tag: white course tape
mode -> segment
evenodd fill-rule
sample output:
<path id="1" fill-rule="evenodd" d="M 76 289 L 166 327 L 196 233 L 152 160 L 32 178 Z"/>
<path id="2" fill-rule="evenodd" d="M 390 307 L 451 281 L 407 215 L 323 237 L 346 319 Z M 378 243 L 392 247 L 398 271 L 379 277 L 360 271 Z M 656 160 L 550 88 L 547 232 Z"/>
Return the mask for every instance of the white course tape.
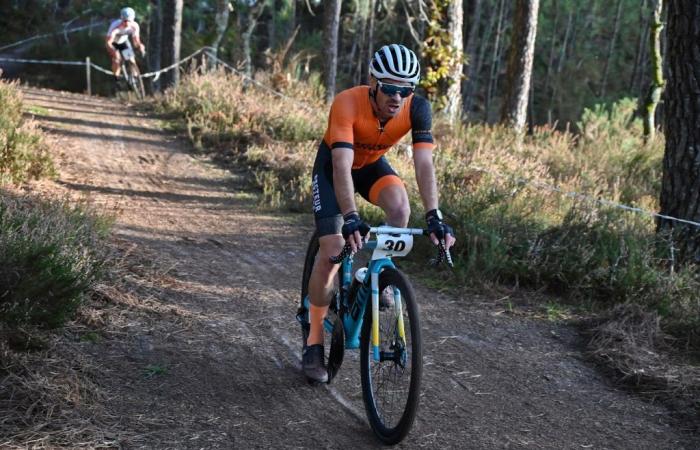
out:
<path id="1" fill-rule="evenodd" d="M 180 60 L 180 61 L 169 66 L 161 69 L 157 71 L 146 73 L 141 75 L 141 78 L 155 77 L 153 81 L 157 81 L 160 75 L 161 74 L 168 71 L 173 69 L 183 64 L 197 55 L 203 51 L 207 47 L 204 47 L 197 50 L 190 55 Z"/>
<path id="2" fill-rule="evenodd" d="M 257 86 L 267 91 L 276 96 L 287 99 L 291 101 L 301 107 L 309 111 L 313 111 L 314 108 L 291 97 L 285 95 L 261 83 L 254 79 L 213 55 L 209 54 L 208 53 L 208 57 L 232 71 L 241 77 L 251 82 Z"/>
<path id="3" fill-rule="evenodd" d="M 508 178 L 515 181 L 520 184 L 528 186 L 533 186 L 540 189 L 558 193 L 564 196 L 572 198 L 576 198 L 602 205 L 645 215 L 653 217 L 682 223 L 700 228 L 700 223 L 689 220 L 674 217 L 657 213 L 639 208 L 626 205 L 607 200 L 594 197 L 581 193 L 573 191 L 565 191 L 558 187 L 539 182 L 535 182 L 519 177 L 506 176 L 496 172 L 476 166 L 468 166 L 475 170 L 502 178 Z"/>
<path id="4" fill-rule="evenodd" d="M 23 59 L 15 58 L 0 58 L 0 61 L 10 62 L 29 63 L 43 64 L 66 65 L 73 65 L 84 66 L 86 63 L 83 61 L 68 61 L 46 60 Z"/>
<path id="5" fill-rule="evenodd" d="M 17 42 L 0 47 L 0 51 L 14 47 L 15 47 L 24 43 L 43 38 L 49 37 L 55 35 L 64 35 L 86 29 L 93 28 L 97 26 L 101 26 L 106 22 L 100 21 L 92 24 L 79 27 L 67 30 L 57 31 L 57 32 L 34 36 Z"/>
<path id="6" fill-rule="evenodd" d="M 91 62 L 90 65 L 92 68 L 100 72 L 104 73 L 108 75 L 113 75 L 113 72 L 110 70 L 105 69 Z"/>

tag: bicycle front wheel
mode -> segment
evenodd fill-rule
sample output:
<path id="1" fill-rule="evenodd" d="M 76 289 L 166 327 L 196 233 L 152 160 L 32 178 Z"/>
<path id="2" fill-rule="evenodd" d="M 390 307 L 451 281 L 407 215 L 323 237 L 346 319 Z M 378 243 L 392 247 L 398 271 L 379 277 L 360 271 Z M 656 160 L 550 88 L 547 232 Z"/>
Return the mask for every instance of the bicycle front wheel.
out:
<path id="1" fill-rule="evenodd" d="M 386 269 L 379 274 L 379 292 L 394 293 L 394 302 L 391 307 L 379 309 L 379 361 L 375 356 L 372 346 L 372 307 L 367 308 L 363 325 L 361 340 L 361 378 L 364 402 L 369 422 L 373 430 L 382 442 L 392 445 L 400 442 L 409 432 L 417 412 L 422 369 L 422 359 L 419 312 L 412 287 L 405 275 L 396 269 Z"/>
<path id="2" fill-rule="evenodd" d="M 143 81 L 140 75 L 140 71 L 137 65 L 133 60 L 129 64 L 129 84 L 139 100 L 143 100 L 145 97 L 145 92 L 144 88 Z"/>

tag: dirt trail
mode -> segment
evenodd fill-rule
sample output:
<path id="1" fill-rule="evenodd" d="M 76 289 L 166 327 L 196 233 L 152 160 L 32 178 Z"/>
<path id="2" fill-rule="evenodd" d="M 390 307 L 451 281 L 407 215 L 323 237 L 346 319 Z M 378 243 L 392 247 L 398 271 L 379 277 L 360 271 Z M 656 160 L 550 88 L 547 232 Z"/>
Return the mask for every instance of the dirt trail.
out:
<path id="1" fill-rule="evenodd" d="M 115 227 L 115 239 L 133 248 L 133 255 L 154 260 L 160 276 L 129 279 L 139 297 L 129 304 L 116 305 L 105 319 L 100 342 L 81 342 L 77 348 L 97 371 L 94 381 L 99 387 L 100 415 L 89 420 L 109 426 L 107 436 L 93 436 L 92 445 L 110 441 L 123 448 L 261 448 L 299 447 L 354 448 L 379 447 L 364 418 L 356 357 L 351 356 L 331 387 L 310 387 L 300 374 L 298 329 L 293 320 L 306 241 L 311 229 L 311 216 L 261 212 L 254 195 L 245 188 L 240 176 L 189 156 L 186 143 L 161 130 L 158 121 L 110 100 L 27 88 L 24 99 L 63 154 L 57 187 L 119 211 Z M 580 338 L 574 330 L 557 324 L 506 314 L 489 298 L 454 298 L 417 286 L 424 327 L 425 378 L 418 418 L 411 434 L 399 448 L 457 448 L 638 449 L 700 448 L 700 438 L 678 425 L 664 407 L 646 402 L 611 386 L 579 353 Z"/>

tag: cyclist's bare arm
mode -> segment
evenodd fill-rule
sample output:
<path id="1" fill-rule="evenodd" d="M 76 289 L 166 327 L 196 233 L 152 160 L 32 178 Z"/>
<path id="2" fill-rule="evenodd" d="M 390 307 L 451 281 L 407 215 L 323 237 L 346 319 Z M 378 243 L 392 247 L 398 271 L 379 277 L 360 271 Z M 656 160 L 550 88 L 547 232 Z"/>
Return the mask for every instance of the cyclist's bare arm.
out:
<path id="1" fill-rule="evenodd" d="M 438 208 L 438 198 L 437 185 L 434 166 L 432 158 L 432 149 L 415 149 L 413 153 L 414 166 L 417 183 L 425 211 L 429 211 Z"/>
<path id="2" fill-rule="evenodd" d="M 343 216 L 357 210 L 354 198 L 354 187 L 352 179 L 351 172 L 354 157 L 354 153 L 352 149 L 344 148 L 337 148 L 332 150 L 333 178 L 334 191 Z M 358 230 L 347 239 L 354 252 L 362 247 L 362 238 Z"/>
<path id="3" fill-rule="evenodd" d="M 145 46 L 140 39 L 140 28 L 137 23 L 136 25 L 135 23 L 135 30 L 132 36 L 134 47 L 138 48 L 142 54 L 142 55 L 145 54 L 146 49 Z"/>
<path id="4" fill-rule="evenodd" d="M 438 208 L 438 195 L 437 184 L 431 149 L 415 149 L 413 153 L 414 165 L 417 183 L 424 207 L 426 212 Z M 455 240 L 454 236 L 448 234 L 445 239 L 445 245 L 448 250 L 454 244 Z M 438 246 L 438 240 L 434 235 L 430 235 L 431 241 Z"/>
<path id="5" fill-rule="evenodd" d="M 106 37 L 106 45 L 108 52 L 113 56 L 116 52 L 112 45 L 114 41 L 115 35 L 115 31 L 110 32 Z"/>

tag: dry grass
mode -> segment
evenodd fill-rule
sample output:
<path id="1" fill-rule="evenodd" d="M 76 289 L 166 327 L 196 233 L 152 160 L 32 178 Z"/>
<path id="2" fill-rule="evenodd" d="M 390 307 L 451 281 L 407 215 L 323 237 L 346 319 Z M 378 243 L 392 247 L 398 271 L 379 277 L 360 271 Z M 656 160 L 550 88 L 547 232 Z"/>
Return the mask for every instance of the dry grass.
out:
<path id="1" fill-rule="evenodd" d="M 635 304 L 628 303 L 619 305 L 612 309 L 600 324 L 592 330 L 593 336 L 589 343 L 589 353 L 592 358 L 603 365 L 621 383 L 643 393 L 648 397 L 662 399 L 672 404 L 675 409 L 691 415 L 700 416 L 700 367 L 686 363 L 688 357 L 678 350 L 677 339 L 663 332 L 660 325 L 662 319 L 657 313 L 648 311 Z"/>
<path id="2" fill-rule="evenodd" d="M 110 248 L 110 269 L 106 278 L 92 287 L 90 299 L 82 305 L 74 319 L 59 331 L 52 332 L 29 327 L 11 329 L 0 324 L 0 433 L 0 448 L 121 448 L 124 442 L 134 439 L 134 432 L 122 428 L 122 419 L 109 410 L 110 400 L 102 381 L 113 377 L 109 367 L 97 366 L 86 347 L 107 339 L 112 347 L 128 347 L 135 315 L 147 318 L 164 315 L 186 324 L 198 318 L 184 308 L 159 301 L 159 294 L 163 288 L 174 287 L 177 282 L 168 272 L 170 265 L 157 254 L 135 253 L 136 246 L 123 240 L 113 239 Z"/>
<path id="3" fill-rule="evenodd" d="M 115 422 L 117 418 L 105 417 L 105 413 L 98 405 L 104 404 L 107 399 L 99 386 L 100 368 L 93 365 L 83 352 L 76 348 L 77 344 L 50 336 L 45 337 L 53 343 L 51 348 L 37 353 L 16 352 L 10 349 L 5 342 L 0 341 L 0 422 L 2 430 L 0 437 L 0 448 L 69 448 L 92 447 L 112 448 L 116 446 L 115 436 L 110 434 L 108 422 Z M 38 336 L 33 332 L 34 340 Z"/>
<path id="4" fill-rule="evenodd" d="M 0 80 L 0 184 L 19 183 L 28 180 L 54 175 L 54 166 L 48 148 L 43 139 L 43 135 L 33 122 L 23 118 L 23 100 L 17 82 L 8 82 Z"/>

